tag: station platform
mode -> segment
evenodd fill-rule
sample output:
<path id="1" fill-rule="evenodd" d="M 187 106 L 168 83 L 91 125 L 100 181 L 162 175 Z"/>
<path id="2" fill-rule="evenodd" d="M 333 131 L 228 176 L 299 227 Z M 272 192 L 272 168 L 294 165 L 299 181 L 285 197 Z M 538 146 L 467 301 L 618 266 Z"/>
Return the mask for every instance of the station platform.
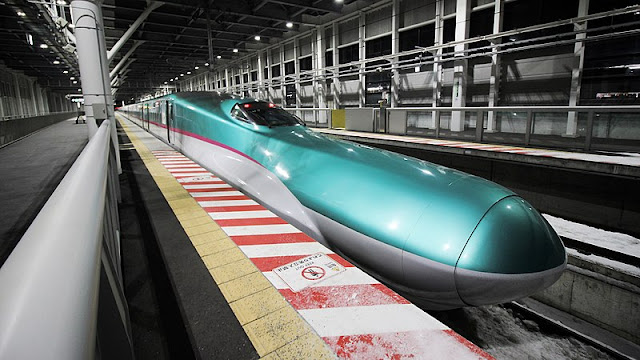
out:
<path id="1" fill-rule="evenodd" d="M 543 149 L 531 147 L 476 143 L 472 142 L 386 134 L 351 131 L 336 129 L 313 128 L 313 130 L 326 134 L 334 135 L 346 140 L 376 144 L 388 145 L 465 155 L 471 155 L 485 158 L 564 168 L 591 172 L 609 175 L 627 176 L 636 178 L 640 178 L 640 153 L 622 153 L 608 152 L 588 153 Z"/>
<path id="2" fill-rule="evenodd" d="M 86 124 L 75 124 L 75 117 L 44 128 L 20 140 L 0 148 L 0 204 L 2 204 L 2 216 L 0 216 L 0 267 L 2 265 L 37 214 L 83 149 L 88 140 L 88 132 Z"/>
<path id="3" fill-rule="evenodd" d="M 357 359 L 391 359 L 408 358 L 431 359 L 451 358 L 460 359 L 493 359 L 488 354 L 397 294 L 220 179 L 131 122 L 119 117 L 120 123 L 137 154 L 133 170 L 142 190 L 141 200 L 150 214 L 151 225 L 196 358 L 218 358 L 313 359 L 334 358 Z M 281 271 L 288 264 L 299 265 L 317 259 L 329 259 L 328 271 L 307 266 L 299 273 L 284 275 Z M 326 272 L 337 268 L 335 274 Z"/>

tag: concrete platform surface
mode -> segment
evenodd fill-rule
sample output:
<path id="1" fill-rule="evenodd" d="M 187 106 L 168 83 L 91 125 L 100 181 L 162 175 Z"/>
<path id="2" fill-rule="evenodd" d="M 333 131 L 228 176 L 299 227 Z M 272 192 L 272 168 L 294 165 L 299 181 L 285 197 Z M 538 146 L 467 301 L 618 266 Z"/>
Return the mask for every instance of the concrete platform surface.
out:
<path id="1" fill-rule="evenodd" d="M 272 359 L 331 358 L 354 358 L 491 359 L 492 357 L 438 321 L 374 279 L 310 238 L 190 159 L 175 151 L 158 146 L 159 140 L 152 139 L 132 122 L 120 120 L 190 240 L 192 246 L 210 273 L 212 283 L 216 284 L 260 357 Z M 273 271 L 280 267 L 315 254 L 323 254 L 346 270 L 315 285 L 297 291 Z M 145 141 L 134 140 L 137 132 Z"/>
<path id="2" fill-rule="evenodd" d="M 484 144 L 471 142 L 386 134 L 319 128 L 312 129 L 321 133 L 334 135 L 347 140 L 358 141 L 366 141 L 374 143 L 432 150 L 504 160 L 566 168 L 615 175 L 628 176 L 640 179 L 640 153 L 610 153 L 606 152 L 590 153 L 574 152 L 526 147 L 491 144 Z"/>
<path id="3" fill-rule="evenodd" d="M 75 124 L 75 118 L 60 122 L 45 128 L 0 149 L 0 208 L 2 212 L 0 219 L 0 267 L 3 264 L 19 240 L 80 153 L 88 141 L 88 132 L 86 124 Z"/>

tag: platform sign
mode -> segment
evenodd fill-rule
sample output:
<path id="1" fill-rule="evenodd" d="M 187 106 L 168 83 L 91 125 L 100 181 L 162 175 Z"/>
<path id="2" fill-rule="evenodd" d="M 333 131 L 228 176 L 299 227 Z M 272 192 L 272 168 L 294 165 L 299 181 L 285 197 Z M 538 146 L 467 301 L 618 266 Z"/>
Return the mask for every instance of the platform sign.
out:
<path id="1" fill-rule="evenodd" d="M 306 288 L 319 283 L 329 278 L 344 272 L 346 269 L 335 260 L 323 253 L 317 253 L 276 268 L 272 271 L 277 275 L 289 286 L 292 291 L 297 292 Z"/>
<path id="2" fill-rule="evenodd" d="M 197 176 L 179 179 L 178 181 L 182 183 L 185 182 L 200 182 L 218 180 L 218 178 L 212 175 L 205 175 L 201 176 Z"/>

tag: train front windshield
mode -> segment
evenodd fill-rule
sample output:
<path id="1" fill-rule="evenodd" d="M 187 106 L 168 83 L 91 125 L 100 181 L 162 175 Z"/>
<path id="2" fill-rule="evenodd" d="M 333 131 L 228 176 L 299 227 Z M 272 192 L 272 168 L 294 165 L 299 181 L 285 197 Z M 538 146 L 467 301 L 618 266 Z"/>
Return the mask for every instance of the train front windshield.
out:
<path id="1" fill-rule="evenodd" d="M 245 111 L 252 121 L 259 125 L 263 125 L 271 127 L 280 126 L 285 126 L 304 125 L 304 123 L 296 116 L 270 103 L 262 102 L 258 102 L 254 103 L 250 103 L 242 104 L 243 110 Z"/>

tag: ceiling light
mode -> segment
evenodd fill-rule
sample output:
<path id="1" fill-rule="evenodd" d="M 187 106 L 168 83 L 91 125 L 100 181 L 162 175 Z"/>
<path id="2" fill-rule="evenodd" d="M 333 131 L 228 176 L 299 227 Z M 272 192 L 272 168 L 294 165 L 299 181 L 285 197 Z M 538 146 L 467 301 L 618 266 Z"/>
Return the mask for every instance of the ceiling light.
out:
<path id="1" fill-rule="evenodd" d="M 175 80 L 173 78 L 169 80 L 172 82 Z"/>
<path id="2" fill-rule="evenodd" d="M 189 72 L 188 70 L 187 75 L 191 74 L 190 70 Z"/>
<path id="3" fill-rule="evenodd" d="M 57 65 L 61 63 L 57 60 L 54 60 L 53 63 L 55 65 Z"/>
<path id="4" fill-rule="evenodd" d="M 22 11 L 17 11 L 17 15 L 21 17 L 25 17 L 26 15 L 27 14 Z"/>
<path id="5" fill-rule="evenodd" d="M 175 77 L 175 80 L 178 80 L 178 77 Z"/>
<path id="6" fill-rule="evenodd" d="M 63 73 L 64 74 L 68 74 L 68 70 L 64 70 Z"/>
<path id="7" fill-rule="evenodd" d="M 40 44 L 40 45 L 39 47 L 43 49 L 47 49 L 48 47 L 48 45 L 46 44 Z"/>
<path id="8" fill-rule="evenodd" d="M 195 66 L 194 69 L 197 70 L 200 68 L 197 66 Z M 206 65 L 205 64 L 205 66 L 206 66 Z"/>
<path id="9" fill-rule="evenodd" d="M 73 81 L 73 84 L 77 84 L 77 81 Z"/>
<path id="10" fill-rule="evenodd" d="M 165 80 L 164 84 L 168 84 L 167 80 L 166 82 Z"/>
<path id="11" fill-rule="evenodd" d="M 221 59 L 221 55 L 217 55 L 216 59 L 217 57 L 217 59 Z"/>
<path id="12" fill-rule="evenodd" d="M 70 77 L 70 80 L 75 80 L 75 77 Z"/>
<path id="13" fill-rule="evenodd" d="M 76 89 L 80 92 L 83 90 L 79 88 L 80 89 Z"/>
<path id="14" fill-rule="evenodd" d="M 209 66 L 209 63 L 208 62 L 203 65 L 205 66 Z"/>
<path id="15" fill-rule="evenodd" d="M 287 28 L 291 28 L 293 27 L 293 23 L 291 22 L 287 22 L 286 25 Z"/>
<path id="16" fill-rule="evenodd" d="M 182 73 L 179 75 L 183 77 L 185 75 Z"/>
<path id="17" fill-rule="evenodd" d="M 335 0 L 335 3 L 343 3 L 343 0 Z"/>
<path id="18" fill-rule="evenodd" d="M 235 47 L 233 50 L 234 53 L 237 53 L 238 51 L 237 47 L 236 49 Z"/>
<path id="19" fill-rule="evenodd" d="M 260 41 L 261 39 L 262 38 L 258 35 L 257 35 L 253 38 L 257 41 Z"/>

